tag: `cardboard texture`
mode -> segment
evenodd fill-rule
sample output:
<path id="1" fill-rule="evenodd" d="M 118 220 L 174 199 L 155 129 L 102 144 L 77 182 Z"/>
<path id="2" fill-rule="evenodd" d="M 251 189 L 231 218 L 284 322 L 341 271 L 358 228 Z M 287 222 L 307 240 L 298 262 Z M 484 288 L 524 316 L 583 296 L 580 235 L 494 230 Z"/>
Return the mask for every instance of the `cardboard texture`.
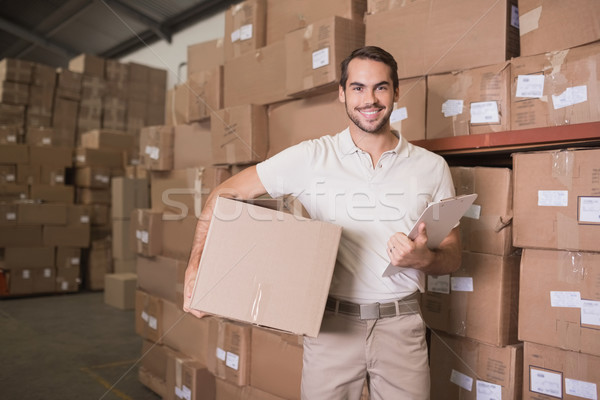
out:
<path id="1" fill-rule="evenodd" d="M 253 51 L 261 48 L 265 46 L 266 34 L 266 0 L 245 0 L 243 2 L 230 6 L 225 13 L 225 21 L 224 50 L 225 60 L 227 61 Z"/>
<path id="2" fill-rule="evenodd" d="M 81 91 L 83 74 L 66 69 L 58 68 L 57 71 L 57 83 L 56 92 L 57 98 L 67 99 L 72 100 L 80 100 L 81 96 Z"/>
<path id="3" fill-rule="evenodd" d="M 519 34 L 517 21 L 511 21 L 512 6 L 517 7 L 517 0 L 463 0 L 451 2 L 438 2 L 434 0 L 411 1 L 404 6 L 387 11 L 366 16 L 366 45 L 375 45 L 385 49 L 393 55 L 399 64 L 398 71 L 400 79 L 461 70 L 499 63 L 519 54 Z"/>
<path id="4" fill-rule="evenodd" d="M 566 400 L 592 399 L 600 397 L 600 387 L 598 383 L 600 379 L 600 357 L 565 350 L 531 343 L 524 342 L 524 367 L 523 400 L 530 400 L 560 398 Z"/>
<path id="5" fill-rule="evenodd" d="M 592 122 L 600 120 L 600 109 L 598 105 L 600 97 L 600 81 L 595 76 L 600 64 L 600 42 L 590 45 L 549 53 L 525 57 L 520 57 L 512 60 L 511 117 L 511 129 L 514 130 Z"/>
<path id="6" fill-rule="evenodd" d="M 422 312 L 425 321 L 430 328 L 497 346 L 502 346 L 517 343 L 517 331 L 519 283 L 519 256 L 513 255 L 504 257 L 480 253 L 475 253 L 463 251 L 461 268 L 450 276 L 428 277 L 427 289 L 422 299 Z"/>
<path id="7" fill-rule="evenodd" d="M 20 225 L 65 225 L 67 222 L 68 205 L 59 203 L 41 203 L 27 202 L 15 205 L 16 209 L 16 223 Z"/>
<path id="8" fill-rule="evenodd" d="M 239 201 L 218 197 L 199 268 L 198 276 L 191 301 L 192 308 L 232 319 L 314 337 L 318 334 L 335 262 L 341 231 L 340 227 L 319 221 L 311 220 Z"/>
<path id="9" fill-rule="evenodd" d="M 190 216 L 199 217 L 210 190 L 215 186 L 204 188 L 204 173 L 207 172 L 208 178 L 213 168 L 201 168 L 187 168 L 178 170 L 164 171 L 153 171 L 151 174 L 151 207 L 156 210 L 167 211 L 171 214 L 171 219 L 178 219 Z"/>
<path id="10" fill-rule="evenodd" d="M 13 246 L 21 246 L 25 247 L 32 246 L 44 246 L 42 238 L 42 225 L 21 226 L 0 226 L 0 246 L 4 247 Z"/>
<path id="11" fill-rule="evenodd" d="M 10 269 L 17 268 L 37 268 L 54 267 L 55 263 L 55 252 L 54 247 L 6 247 L 4 250 L 4 260 L 6 267 Z"/>
<path id="12" fill-rule="evenodd" d="M 25 108 L 26 107 L 0 103 L 0 122 L 3 126 L 15 128 L 17 130 L 17 134 L 21 135 L 24 133 L 25 113 Z"/>
<path id="13" fill-rule="evenodd" d="M 475 193 L 479 194 L 473 205 L 460 222 L 461 241 L 463 250 L 498 255 L 509 255 L 515 250 L 512 244 L 513 189 L 512 180 L 512 173 L 510 169 L 504 168 L 472 167 L 450 167 L 456 195 Z"/>
<path id="14" fill-rule="evenodd" d="M 124 152 L 107 149 L 94 149 L 79 147 L 75 149 L 75 167 L 83 167 L 87 166 L 94 167 L 121 168 L 125 165 L 125 156 Z"/>
<path id="15" fill-rule="evenodd" d="M 328 134 L 332 135 L 345 129 L 349 124 L 343 104 L 338 101 L 338 90 L 305 98 L 288 101 L 268 106 L 269 140 L 269 148 L 267 156 L 270 157 L 291 146 L 310 139 L 315 139 Z"/>
<path id="16" fill-rule="evenodd" d="M 303 359 L 303 341 L 302 337 L 256 327 L 252 327 L 250 379 L 250 385 L 254 387 L 286 399 L 295 400 L 300 400 L 300 388 Z"/>
<path id="17" fill-rule="evenodd" d="M 102 78 L 104 77 L 105 61 L 103 58 L 94 55 L 88 54 L 81 54 L 69 60 L 68 65 L 69 70 L 80 73 L 86 76 L 92 76 Z"/>
<path id="18" fill-rule="evenodd" d="M 54 267 L 39 267 L 35 268 L 31 267 L 20 267 L 9 270 L 8 274 L 9 288 L 9 293 L 12 295 L 22 295 L 44 293 L 50 293 L 54 292 L 55 286 L 55 276 L 56 272 Z"/>
<path id="19" fill-rule="evenodd" d="M 245 164 L 262 161 L 266 158 L 268 147 L 268 118 L 265 106 L 246 105 L 228 108 L 219 111 L 211 116 L 211 135 L 213 158 L 213 164 Z"/>
<path id="20" fill-rule="evenodd" d="M 29 87 L 29 98 L 27 112 L 28 116 L 31 114 L 40 117 L 46 117 L 48 123 L 41 125 L 49 128 L 52 115 L 52 111 L 55 91 L 54 86 L 35 86 L 33 85 Z"/>
<path id="21" fill-rule="evenodd" d="M 14 82 L 18 82 L 26 84 L 30 84 L 31 82 L 33 67 L 33 63 L 23 60 L 9 58 L 5 58 L 0 61 L 0 80 Z"/>
<path id="22" fill-rule="evenodd" d="M 366 2 L 363 0 L 359 1 L 351 0 L 330 0 L 326 2 L 315 0 L 289 0 L 284 2 L 277 0 L 267 0 L 266 43 L 268 45 L 284 39 L 286 33 L 299 29 L 305 28 L 307 24 L 311 24 L 322 19 L 332 16 L 336 16 L 357 21 L 362 22 L 366 8 Z"/>
<path id="23" fill-rule="evenodd" d="M 166 384 L 166 395 L 162 399 L 169 400 L 175 400 L 184 398 L 192 400 L 214 400 L 216 390 L 215 385 L 215 377 L 207 370 L 206 366 L 181 353 L 172 351 L 168 351 L 167 355 Z"/>
<path id="24" fill-rule="evenodd" d="M 403 137 L 409 141 L 425 139 L 426 133 L 427 83 L 425 77 L 418 77 L 416 78 L 399 80 L 399 100 L 394 105 L 394 110 L 390 117 L 390 123 L 392 128 L 400 133 Z"/>
<path id="25" fill-rule="evenodd" d="M 600 149 L 569 149 L 542 152 L 516 153 L 513 158 L 514 184 L 514 201 L 513 244 L 517 247 L 523 247 L 591 251 L 600 251 L 600 244 L 598 240 L 600 229 L 600 220 L 596 211 L 599 199 L 600 185 L 596 161 L 600 155 Z"/>
<path id="26" fill-rule="evenodd" d="M 149 179 L 134 179 L 123 177 L 114 177 L 111 181 L 111 217 L 114 219 L 129 219 L 134 208 L 150 208 L 149 183 Z"/>
<path id="27" fill-rule="evenodd" d="M 29 87 L 27 84 L 17 83 L 19 82 L 0 81 L 0 102 L 16 105 L 21 105 L 26 106 L 29 102 Z"/>
<path id="28" fill-rule="evenodd" d="M 427 76 L 427 139 L 498 132 L 510 130 L 510 61 L 504 63 L 446 74 Z"/>
<path id="29" fill-rule="evenodd" d="M 90 207 L 90 223 L 94 226 L 101 226 L 110 224 L 111 220 L 110 213 L 111 204 L 92 204 L 88 207 Z"/>
<path id="30" fill-rule="evenodd" d="M 136 258 L 136 269 L 138 277 L 138 288 L 151 295 L 159 297 L 177 305 L 181 309 L 183 305 L 183 292 L 184 274 L 187 267 L 187 261 L 179 260 L 172 258 L 160 256 L 152 257 L 143 257 L 141 256 Z"/>
<path id="31" fill-rule="evenodd" d="M 54 128 L 40 127 L 34 127 L 28 126 L 25 136 L 25 141 L 28 145 L 37 146 L 63 146 L 58 143 L 54 143 L 53 139 L 56 137 Z"/>
<path id="32" fill-rule="evenodd" d="M 213 358 L 208 364 L 210 371 L 216 376 L 238 386 L 247 386 L 250 382 L 251 337 L 252 327 L 249 325 L 219 318 L 211 320 L 214 338 L 215 340 L 210 342 L 208 354 Z"/>
<path id="33" fill-rule="evenodd" d="M 55 292 L 59 293 L 76 292 L 78 291 L 81 283 L 80 272 L 79 266 L 75 267 L 62 267 L 56 266 L 56 279 Z"/>
<path id="34" fill-rule="evenodd" d="M 161 298 L 150 295 L 140 290 L 136 290 L 135 295 L 135 332 L 143 338 L 156 343 L 162 343 L 163 333 L 163 325 L 162 310 L 163 302 Z"/>
<path id="35" fill-rule="evenodd" d="M 127 121 L 126 117 L 127 109 L 127 102 L 121 97 L 107 97 L 105 96 L 103 100 L 102 127 L 108 129 L 112 129 L 122 131 L 126 131 L 127 127 Z"/>
<path id="36" fill-rule="evenodd" d="M 39 63 L 33 63 L 32 76 L 31 81 L 31 85 L 40 86 L 50 87 L 54 88 L 56 85 L 57 73 L 55 68 L 51 66 Z"/>
<path id="37" fill-rule="evenodd" d="M 17 142 L 17 135 L 19 135 L 19 133 L 16 127 L 14 126 L 4 126 L 0 127 L 0 144 L 16 144 Z"/>
<path id="38" fill-rule="evenodd" d="M 179 214 L 173 214 L 165 212 L 162 219 L 162 250 L 161 254 L 168 257 L 184 260 L 188 260 L 190 255 L 195 231 L 198 219 L 195 215 L 188 215 L 184 217 Z"/>
<path id="39" fill-rule="evenodd" d="M 136 144 L 135 137 L 127 134 L 126 132 L 122 131 L 107 129 L 98 129 L 83 133 L 80 137 L 82 147 L 86 148 L 101 149 L 107 149 L 119 151 L 123 151 L 131 155 L 132 151 Z"/>
<path id="40" fill-rule="evenodd" d="M 122 261 L 129 260 L 135 260 L 136 256 L 136 251 L 133 241 L 132 243 L 131 226 L 131 221 L 128 219 L 114 219 L 112 222 L 112 234 L 113 238 L 112 243 L 112 253 L 114 258 Z"/>
<path id="41" fill-rule="evenodd" d="M 166 396 L 166 378 L 168 354 L 169 349 L 161 345 L 145 339 L 142 344 L 141 354 L 145 356 L 140 359 L 140 369 L 143 369 L 145 373 L 151 375 L 151 389 L 161 396 Z"/>
<path id="42" fill-rule="evenodd" d="M 68 167 L 72 167 L 73 163 L 73 149 L 70 147 L 48 146 L 29 146 L 29 160 L 32 165 L 46 165 Z"/>
<path id="43" fill-rule="evenodd" d="M 83 187 L 95 189 L 106 189 L 110 188 L 111 182 L 111 169 L 107 167 L 84 167 L 75 169 L 74 180 L 75 185 L 79 187 Z"/>
<path id="44" fill-rule="evenodd" d="M 55 129 L 62 140 L 61 143 L 71 147 L 75 145 L 75 137 L 77 129 L 77 117 L 79 102 L 74 100 L 57 97 L 55 99 L 52 120 L 52 127 Z"/>
<path id="45" fill-rule="evenodd" d="M 131 310 L 135 309 L 135 303 L 136 285 L 137 277 L 135 273 L 114 273 L 105 275 L 104 294 L 104 303 L 111 306 L 124 310 Z"/>
<path id="46" fill-rule="evenodd" d="M 498 347 L 468 339 L 433 331 L 431 338 L 431 357 L 430 361 L 431 395 L 431 400 L 474 400 L 484 398 L 503 400 L 521 400 L 523 376 L 523 344 L 518 344 L 502 347 Z"/>
<path id="47" fill-rule="evenodd" d="M 286 93 L 286 46 L 284 41 L 280 41 L 226 61 L 224 67 L 224 108 L 249 104 L 266 105 L 289 99 Z"/>
<path id="48" fill-rule="evenodd" d="M 207 366 L 207 361 L 210 356 L 209 351 L 209 324 L 212 317 L 206 317 L 199 319 L 192 315 L 184 312 L 181 306 L 169 301 L 163 300 L 163 311 L 162 316 L 163 326 L 168 330 L 168 334 L 163 337 L 165 345 L 186 355 Z"/>
<path id="49" fill-rule="evenodd" d="M 543 0 L 519 0 L 520 43 L 522 56 L 532 55 L 570 48 L 600 40 L 600 29 L 597 18 L 600 13 L 600 5 L 597 1 L 591 0 L 578 1 L 576 8 L 562 2 Z"/>
<path id="50" fill-rule="evenodd" d="M 559 251 L 551 250 L 524 249 L 521 264 L 521 284 L 519 306 L 519 340 L 538 343 L 569 350 L 600 356 L 600 323 L 594 313 L 600 301 L 600 295 L 597 290 L 600 273 L 600 253 Z M 569 303 L 569 299 L 578 299 Z"/>
<path id="51" fill-rule="evenodd" d="M 99 204 L 110 205 L 111 199 L 111 194 L 110 189 L 97 189 L 78 187 L 76 193 L 77 203 L 87 205 Z"/>
<path id="52" fill-rule="evenodd" d="M 185 122 L 201 121 L 210 118 L 211 113 L 224 107 L 224 75 L 223 66 L 218 66 L 213 69 L 195 72 L 191 74 L 185 86 L 188 94 L 187 109 L 187 117 Z M 179 94 L 179 90 L 175 93 Z"/>
<path id="53" fill-rule="evenodd" d="M 29 195 L 30 199 L 38 201 L 49 202 L 74 203 L 74 186 L 39 184 L 31 184 L 30 186 Z"/>
<path id="54" fill-rule="evenodd" d="M 173 127 L 160 125 L 162 126 L 150 126 L 142 128 L 140 132 L 140 158 L 141 164 L 150 170 L 171 170 L 173 167 L 173 146 L 174 134 Z"/>
<path id="55" fill-rule="evenodd" d="M 338 86 L 341 73 L 340 63 L 355 49 L 364 46 L 365 30 L 365 25 L 361 22 L 338 17 L 330 17 L 313 23 L 302 29 L 288 33 L 285 38 L 286 58 L 286 94 L 290 96 L 304 96 L 313 92 L 326 91 Z"/>
<path id="56" fill-rule="evenodd" d="M 29 159 L 29 146 L 22 144 L 4 144 L 0 146 L 0 159 L 2 159 L 2 162 L 8 164 L 24 163 L 28 163 Z"/>
<path id="57" fill-rule="evenodd" d="M 116 81 L 118 82 L 123 81 L 127 81 L 129 78 L 129 68 L 128 64 L 119 62 L 119 61 L 112 59 L 105 59 L 105 66 L 104 77 L 109 81 Z"/>
<path id="58" fill-rule="evenodd" d="M 180 169 L 192 167 L 200 167 L 212 165 L 212 151 L 211 138 L 210 121 L 205 121 L 189 124 L 176 125 L 174 128 L 174 157 L 173 169 Z"/>
<path id="59" fill-rule="evenodd" d="M 17 204 L 4 203 L 0 203 L 0 226 L 16 226 L 17 222 Z"/>
<path id="60" fill-rule="evenodd" d="M 224 38 L 219 38 L 217 39 L 211 40 L 190 45 L 187 48 L 187 75 L 188 81 L 193 73 L 212 69 L 216 67 L 224 65 Z"/>
<path id="61" fill-rule="evenodd" d="M 162 212 L 149 209 L 135 209 L 131 215 L 131 222 L 133 241 L 137 253 L 144 256 L 151 256 L 160 255 L 162 251 Z"/>

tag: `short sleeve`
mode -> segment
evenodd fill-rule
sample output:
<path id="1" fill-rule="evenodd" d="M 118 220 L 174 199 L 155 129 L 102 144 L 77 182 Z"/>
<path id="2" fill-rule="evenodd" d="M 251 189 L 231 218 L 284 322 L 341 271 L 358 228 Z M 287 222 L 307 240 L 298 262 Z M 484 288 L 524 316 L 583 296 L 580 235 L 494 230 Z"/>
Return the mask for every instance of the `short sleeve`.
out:
<path id="1" fill-rule="evenodd" d="M 311 160 L 313 156 L 310 142 L 303 142 L 286 149 L 266 160 L 256 165 L 258 175 L 261 182 L 271 197 L 278 197 L 286 195 L 291 195 L 298 196 L 306 187 L 306 183 L 309 179 L 309 175 L 311 170 Z"/>

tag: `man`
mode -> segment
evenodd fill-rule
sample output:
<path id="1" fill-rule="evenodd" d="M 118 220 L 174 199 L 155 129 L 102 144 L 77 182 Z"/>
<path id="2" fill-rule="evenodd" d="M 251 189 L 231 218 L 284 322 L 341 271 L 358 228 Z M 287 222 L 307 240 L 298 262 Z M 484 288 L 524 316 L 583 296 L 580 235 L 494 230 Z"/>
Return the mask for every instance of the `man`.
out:
<path id="1" fill-rule="evenodd" d="M 428 203 L 453 196 L 454 190 L 448 166 L 441 157 L 410 144 L 390 127 L 389 118 L 399 94 L 396 62 L 390 54 L 379 48 L 368 46 L 354 51 L 342 64 L 339 96 L 352 123 L 339 134 L 305 142 L 287 149 L 254 167 L 248 168 L 217 187 L 210 197 L 198 223 L 190 260 L 186 273 L 184 309 L 199 317 L 203 314 L 188 308 L 216 194 L 248 198 L 268 193 L 275 198 L 290 193 L 298 198 L 313 218 L 341 225 L 343 229 L 326 309 L 318 338 L 304 338 L 304 363 L 302 377 L 302 398 L 309 400 L 332 399 L 358 399 L 367 375 L 372 399 L 429 399 L 429 373 L 424 323 L 420 315 L 417 297 L 424 289 L 425 274 L 448 274 L 460 266 L 460 245 L 458 228 L 454 228 L 435 251 L 428 249 L 426 227 L 422 223 L 415 241 L 405 236 Z M 381 277 L 389 262 L 403 270 L 389 277 Z"/>

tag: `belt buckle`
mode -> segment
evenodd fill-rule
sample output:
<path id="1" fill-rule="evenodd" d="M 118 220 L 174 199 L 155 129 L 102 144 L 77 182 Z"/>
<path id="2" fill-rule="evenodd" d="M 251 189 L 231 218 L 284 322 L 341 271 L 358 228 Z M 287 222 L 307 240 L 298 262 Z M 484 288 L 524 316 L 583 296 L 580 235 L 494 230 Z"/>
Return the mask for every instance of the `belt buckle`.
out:
<path id="1" fill-rule="evenodd" d="M 379 319 L 380 317 L 380 312 L 379 303 L 373 303 L 371 304 L 360 304 L 360 319 L 362 320 L 366 320 Z"/>

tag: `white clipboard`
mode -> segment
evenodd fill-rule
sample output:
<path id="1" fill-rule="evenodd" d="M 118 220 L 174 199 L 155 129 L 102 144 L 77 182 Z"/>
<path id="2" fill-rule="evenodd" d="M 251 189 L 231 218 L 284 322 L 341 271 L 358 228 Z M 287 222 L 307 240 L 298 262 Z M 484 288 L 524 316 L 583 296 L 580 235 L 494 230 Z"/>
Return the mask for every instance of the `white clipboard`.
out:
<path id="1" fill-rule="evenodd" d="M 418 227 L 421 222 L 425 222 L 428 237 L 427 246 L 431 249 L 436 249 L 444 239 L 456 225 L 469 208 L 477 198 L 477 194 L 470 194 L 466 195 L 462 195 L 442 200 L 428 205 L 422 213 L 407 236 L 413 241 L 418 235 Z M 390 263 L 381 276 L 387 277 L 403 270 L 403 268 L 394 266 Z"/>

